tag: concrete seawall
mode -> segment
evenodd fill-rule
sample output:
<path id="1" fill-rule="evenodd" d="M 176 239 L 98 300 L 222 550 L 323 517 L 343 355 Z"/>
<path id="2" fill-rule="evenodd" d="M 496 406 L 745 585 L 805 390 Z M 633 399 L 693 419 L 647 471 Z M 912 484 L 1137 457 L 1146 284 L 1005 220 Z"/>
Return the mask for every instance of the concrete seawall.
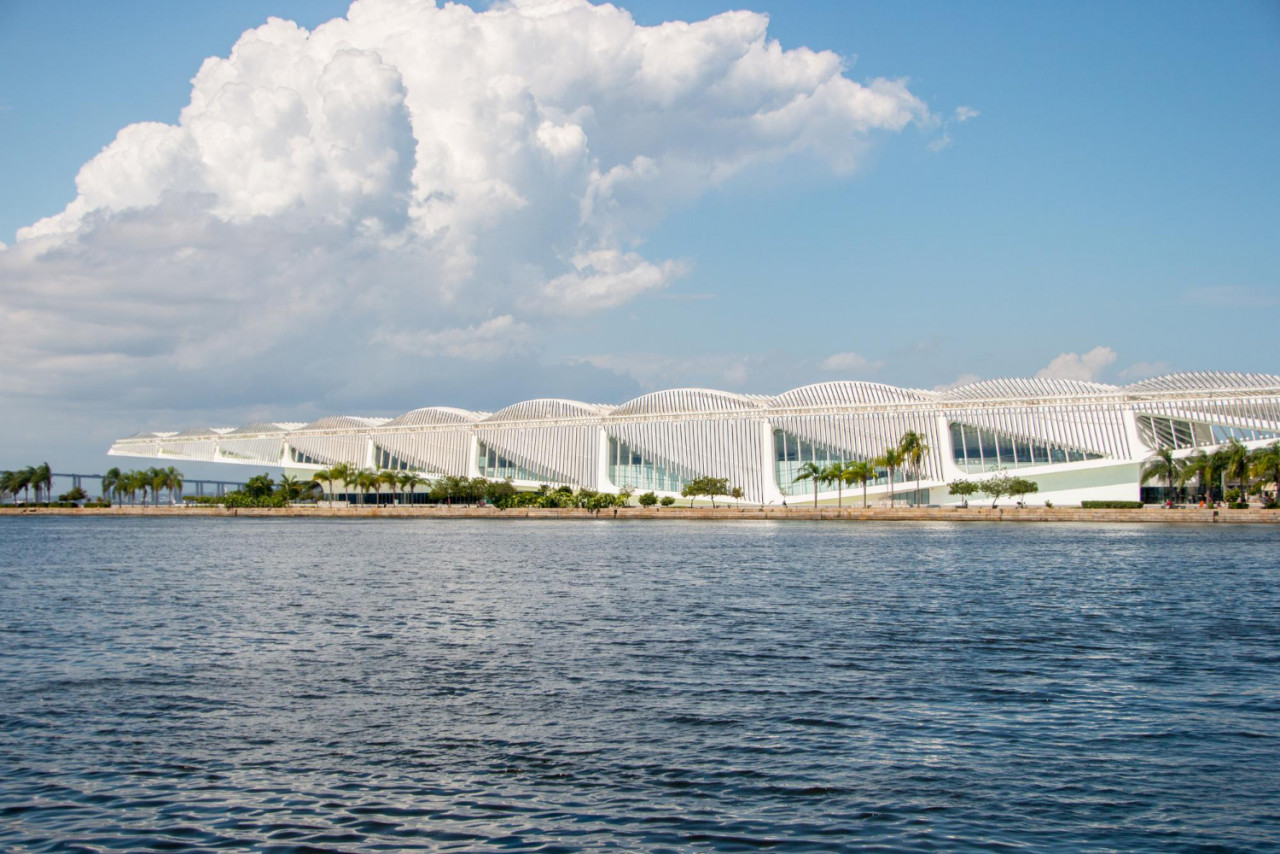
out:
<path id="1" fill-rule="evenodd" d="M 834 521 L 1001 522 L 1189 523 L 1280 524 L 1280 510 L 1176 509 L 1157 507 L 1138 509 L 1088 509 L 1065 507 L 1045 507 L 887 508 L 720 507 L 611 508 L 597 513 L 583 509 L 520 508 L 505 510 L 489 507 L 427 505 L 423 506 L 345 507 L 238 508 L 228 509 L 216 506 L 171 507 L 49 508 L 0 507 L 0 516 L 32 515 L 86 517 L 232 518 L 478 519 L 509 520 L 536 519 L 777 521 Z"/>

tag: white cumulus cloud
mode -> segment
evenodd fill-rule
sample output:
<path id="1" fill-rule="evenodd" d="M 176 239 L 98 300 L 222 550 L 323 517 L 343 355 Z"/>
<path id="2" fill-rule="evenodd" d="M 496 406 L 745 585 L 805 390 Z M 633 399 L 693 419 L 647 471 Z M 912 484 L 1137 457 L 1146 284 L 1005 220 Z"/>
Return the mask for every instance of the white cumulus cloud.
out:
<path id="1" fill-rule="evenodd" d="M 0 393 L 122 396 L 208 393 L 228 375 L 268 396 L 358 383 L 367 373 L 361 360 L 388 346 L 473 361 L 531 343 L 562 317 L 604 311 L 664 289 L 684 270 L 683 261 L 644 255 L 643 240 L 669 210 L 753 169 L 803 157 L 839 175 L 856 169 L 873 137 L 933 121 L 927 107 L 900 80 L 851 80 L 836 53 L 805 48 L 785 49 L 768 37 L 766 15 L 732 11 L 700 21 L 640 27 L 625 9 L 578 0 L 513 0 L 484 11 L 426 0 L 355 0 L 346 15 L 309 31 L 277 18 L 241 35 L 228 56 L 205 59 L 177 122 L 131 124 L 78 172 L 76 198 L 64 209 L 21 230 L 13 246 L 0 246 L 0 360 L 20 368 L 0 373 Z M 437 367 L 404 358 L 397 363 L 400 386 L 438 375 Z"/>
<path id="2" fill-rule="evenodd" d="M 1073 352 L 1063 353 L 1051 360 L 1047 366 L 1036 373 L 1036 377 L 1071 380 L 1096 381 L 1102 372 L 1116 361 L 1117 355 L 1110 347 L 1098 346 L 1082 355 Z"/>

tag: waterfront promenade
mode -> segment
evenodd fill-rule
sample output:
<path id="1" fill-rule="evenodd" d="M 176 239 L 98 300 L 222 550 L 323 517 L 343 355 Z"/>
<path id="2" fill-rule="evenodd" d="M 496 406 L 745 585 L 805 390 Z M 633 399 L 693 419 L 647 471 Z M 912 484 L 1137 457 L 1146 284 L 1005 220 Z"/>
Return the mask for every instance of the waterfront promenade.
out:
<path id="1" fill-rule="evenodd" d="M 1200 523 L 1271 524 L 1280 523 L 1280 510 L 1253 508 L 1244 510 L 1148 507 L 1140 509 L 1087 509 L 1076 507 L 952 507 L 768 507 L 624 507 L 594 511 L 578 508 L 516 508 L 503 510 L 495 507 L 467 505 L 296 506 L 288 508 L 226 508 L 219 506 L 132 506 L 91 508 L 0 507 L 0 516 L 40 515 L 196 518 L 203 517 L 446 519 L 482 519 L 505 520 L 538 519 L 697 520 L 736 521 L 789 521 L 1032 522 L 1196 524 Z"/>

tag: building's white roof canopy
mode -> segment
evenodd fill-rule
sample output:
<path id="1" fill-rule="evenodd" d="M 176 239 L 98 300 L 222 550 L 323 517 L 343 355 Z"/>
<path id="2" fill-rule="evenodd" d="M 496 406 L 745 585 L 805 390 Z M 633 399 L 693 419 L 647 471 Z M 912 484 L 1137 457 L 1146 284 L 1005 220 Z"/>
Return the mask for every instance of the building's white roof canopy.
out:
<path id="1" fill-rule="evenodd" d="M 856 381 L 835 381 L 808 385 L 785 392 L 775 397 L 774 401 L 778 406 L 789 407 L 850 405 L 857 404 L 880 404 L 927 401 L 937 398 L 936 393 L 920 390 L 903 388 L 879 383 Z"/>
<path id="2" fill-rule="evenodd" d="M 368 428 L 382 426 L 391 419 L 384 418 L 372 418 L 353 416 L 326 416 L 298 428 L 299 431 L 325 430 L 358 428 Z"/>
<path id="3" fill-rule="evenodd" d="M 1125 390 L 1136 392 L 1179 392 L 1224 389 L 1275 388 L 1280 387 L 1280 375 L 1233 372 L 1184 372 L 1150 378 L 1127 386 Z"/>
<path id="4" fill-rule="evenodd" d="M 392 419 L 380 426 L 384 427 L 450 425 L 457 424 L 473 424 L 490 416 L 491 413 L 470 411 L 452 407 L 445 407 L 434 406 L 416 409 Z"/>
<path id="5" fill-rule="evenodd" d="M 642 396 L 619 406 L 611 412 L 611 416 L 639 416 L 735 410 L 757 410 L 766 408 L 772 401 L 771 397 L 759 395 L 748 395 L 702 388 L 683 388 L 656 392 Z"/>
<path id="6" fill-rule="evenodd" d="M 1099 394 L 1110 394 L 1119 391 L 1119 387 L 1087 381 L 1043 378 L 1002 378 L 982 381 L 958 387 L 942 393 L 940 399 L 949 401 L 982 400 L 1014 398 L 1078 397 Z"/>
<path id="7" fill-rule="evenodd" d="M 608 414 L 614 408 L 611 406 L 564 399 L 534 399 L 509 406 L 483 419 L 483 423 L 490 424 L 514 421 L 528 421 L 597 416 Z"/>

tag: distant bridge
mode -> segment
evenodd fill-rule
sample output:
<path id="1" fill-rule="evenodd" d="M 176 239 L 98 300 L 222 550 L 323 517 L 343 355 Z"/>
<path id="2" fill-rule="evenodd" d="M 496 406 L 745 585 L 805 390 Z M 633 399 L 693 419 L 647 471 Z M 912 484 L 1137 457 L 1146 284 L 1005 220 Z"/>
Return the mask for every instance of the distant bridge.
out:
<path id="1" fill-rule="evenodd" d="M 189 494 L 199 497 L 208 495 L 221 497 L 229 491 L 234 491 L 242 488 L 246 485 L 241 482 L 214 480 L 183 479 L 182 494 Z M 83 480 L 95 480 L 99 481 L 98 494 L 102 495 L 101 482 L 103 474 L 52 473 L 52 477 L 69 479 L 72 484 L 72 488 L 79 487 L 83 488 Z"/>

